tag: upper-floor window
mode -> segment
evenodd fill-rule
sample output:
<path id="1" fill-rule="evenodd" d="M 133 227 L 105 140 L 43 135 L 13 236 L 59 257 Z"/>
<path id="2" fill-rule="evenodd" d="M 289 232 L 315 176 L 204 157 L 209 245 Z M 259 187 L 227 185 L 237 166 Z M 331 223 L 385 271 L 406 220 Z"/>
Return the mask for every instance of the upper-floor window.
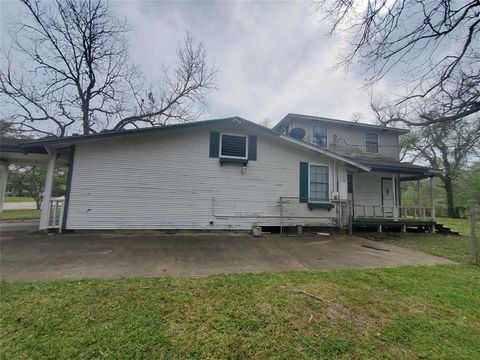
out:
<path id="1" fill-rule="evenodd" d="M 326 148 L 327 146 L 327 128 L 324 126 L 317 126 L 313 127 L 313 143 L 318 146 Z"/>
<path id="2" fill-rule="evenodd" d="M 245 159 L 247 158 L 247 136 L 237 135 L 221 134 L 220 143 L 220 156 L 225 157 Z"/>
<path id="3" fill-rule="evenodd" d="M 310 165 L 310 192 L 309 197 L 311 201 L 327 201 L 329 198 L 329 170 L 328 166 Z"/>
<path id="4" fill-rule="evenodd" d="M 366 133 L 366 152 L 373 153 L 378 153 L 378 134 L 372 133 Z"/>

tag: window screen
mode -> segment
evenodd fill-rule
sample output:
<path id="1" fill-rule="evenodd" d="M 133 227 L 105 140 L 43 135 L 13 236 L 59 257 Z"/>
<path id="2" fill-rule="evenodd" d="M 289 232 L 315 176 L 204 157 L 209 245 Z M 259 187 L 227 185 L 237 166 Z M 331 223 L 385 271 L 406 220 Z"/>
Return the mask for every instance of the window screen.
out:
<path id="1" fill-rule="evenodd" d="M 374 153 L 378 153 L 378 135 L 374 133 L 366 133 L 366 152 Z"/>
<path id="2" fill-rule="evenodd" d="M 310 200 L 315 201 L 325 201 L 329 199 L 328 192 L 329 194 L 329 170 L 327 166 L 310 165 Z"/>
<path id="3" fill-rule="evenodd" d="M 313 127 L 313 143 L 318 146 L 326 148 L 327 146 L 327 128 L 322 126 L 323 127 Z"/>
<path id="4" fill-rule="evenodd" d="M 242 158 L 246 158 L 247 154 L 246 150 L 247 146 L 247 136 L 230 135 L 222 134 L 221 141 L 221 156 L 234 157 Z"/>

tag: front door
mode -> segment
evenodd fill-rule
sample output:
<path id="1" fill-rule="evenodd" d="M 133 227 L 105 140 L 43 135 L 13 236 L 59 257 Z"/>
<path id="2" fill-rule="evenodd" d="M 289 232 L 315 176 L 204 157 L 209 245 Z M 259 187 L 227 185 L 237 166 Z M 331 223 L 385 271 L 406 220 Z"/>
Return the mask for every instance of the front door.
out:
<path id="1" fill-rule="evenodd" d="M 382 202 L 384 214 L 388 216 L 392 216 L 393 214 L 393 208 L 388 208 L 394 205 L 393 188 L 393 186 L 392 179 L 384 178 L 382 178 Z"/>

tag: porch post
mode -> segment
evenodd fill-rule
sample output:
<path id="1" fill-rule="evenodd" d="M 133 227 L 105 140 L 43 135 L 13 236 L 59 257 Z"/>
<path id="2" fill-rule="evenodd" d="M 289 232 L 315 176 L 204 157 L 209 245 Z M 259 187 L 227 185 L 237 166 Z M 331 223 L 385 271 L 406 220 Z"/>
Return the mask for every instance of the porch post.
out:
<path id="1" fill-rule="evenodd" d="M 46 177 L 44 192 L 41 211 L 40 225 L 39 229 L 44 230 L 48 228 L 50 213 L 50 202 L 52 190 L 54 173 L 56 159 L 57 155 L 55 151 L 51 152 L 47 150 L 49 153 L 49 161 L 48 161 Z"/>
<path id="2" fill-rule="evenodd" d="M 398 220 L 398 215 L 397 200 L 396 181 L 396 174 L 392 174 L 392 187 L 393 203 L 394 209 L 393 207 L 393 212 L 394 220 Z"/>
<path id="3" fill-rule="evenodd" d="M 9 164 L 6 162 L 2 161 L 0 164 L 0 214 L 3 210 L 3 204 L 5 200 L 5 195 L 8 177 L 8 168 Z"/>
<path id="4" fill-rule="evenodd" d="M 431 208 L 432 206 L 431 215 L 432 219 L 434 222 L 436 217 L 435 208 L 435 200 L 434 195 L 433 180 L 433 176 L 430 177 L 430 181 L 431 199 Z"/>
<path id="5" fill-rule="evenodd" d="M 417 180 L 417 207 L 420 208 L 421 206 L 420 188 L 420 180 Z"/>

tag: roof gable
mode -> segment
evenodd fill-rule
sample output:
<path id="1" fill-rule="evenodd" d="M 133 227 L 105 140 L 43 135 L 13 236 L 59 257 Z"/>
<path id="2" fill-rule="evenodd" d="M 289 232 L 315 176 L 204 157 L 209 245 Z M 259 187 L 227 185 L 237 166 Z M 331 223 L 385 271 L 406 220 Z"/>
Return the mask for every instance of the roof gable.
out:
<path id="1" fill-rule="evenodd" d="M 27 150 L 33 147 L 44 146 L 59 147 L 86 141 L 98 141 L 115 138 L 133 136 L 152 134 L 173 130 L 184 130 L 199 127 L 210 127 L 215 125 L 219 125 L 223 123 L 235 123 L 239 126 L 244 125 L 274 137 L 283 142 L 297 145 L 306 150 L 307 149 L 348 164 L 365 171 L 370 171 L 369 167 L 361 164 L 353 160 L 338 154 L 302 141 L 285 136 L 272 129 L 260 125 L 237 116 L 232 117 L 186 123 L 169 125 L 160 127 L 146 128 L 109 132 L 94 134 L 73 136 L 58 138 L 43 139 L 25 142 L 20 144 Z"/>
<path id="2" fill-rule="evenodd" d="M 388 131 L 395 132 L 399 134 L 404 134 L 409 132 L 409 130 L 397 128 L 371 124 L 354 122 L 350 121 L 328 118 L 308 115 L 298 114 L 289 113 L 276 125 L 272 128 L 277 131 L 280 131 L 283 126 L 290 120 L 307 120 L 316 121 L 324 123 L 328 123 L 343 126 L 362 128 L 365 128 L 375 130 Z"/>

